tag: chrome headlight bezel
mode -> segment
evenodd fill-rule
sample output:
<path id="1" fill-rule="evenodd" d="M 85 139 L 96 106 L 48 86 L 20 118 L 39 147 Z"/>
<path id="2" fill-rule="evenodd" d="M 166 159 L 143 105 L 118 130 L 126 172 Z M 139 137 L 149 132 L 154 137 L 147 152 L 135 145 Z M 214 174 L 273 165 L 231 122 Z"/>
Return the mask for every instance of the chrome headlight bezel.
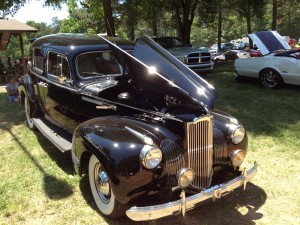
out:
<path id="1" fill-rule="evenodd" d="M 230 134 L 231 142 L 234 144 L 238 144 L 242 142 L 245 137 L 246 133 L 245 129 L 244 128 L 241 124 L 234 124 L 230 126 L 231 136 Z"/>
<path id="2" fill-rule="evenodd" d="M 140 162 L 144 167 L 148 169 L 152 169 L 158 166 L 160 163 L 162 159 L 162 151 L 158 147 L 147 145 L 145 145 L 141 151 L 140 154 Z"/>
<path id="3" fill-rule="evenodd" d="M 182 168 L 179 172 L 178 170 L 177 176 L 178 186 L 179 186 L 183 189 L 184 189 L 191 185 L 194 179 L 195 175 L 195 173 L 193 169 L 189 168 Z"/>
<path id="4" fill-rule="evenodd" d="M 184 64 L 186 63 L 186 57 L 184 56 L 177 56 L 177 59 Z"/>
<path id="5" fill-rule="evenodd" d="M 232 166 L 236 168 L 240 166 L 243 162 L 246 156 L 246 151 L 239 149 L 236 150 L 230 153 L 230 155 L 229 155 Z"/>

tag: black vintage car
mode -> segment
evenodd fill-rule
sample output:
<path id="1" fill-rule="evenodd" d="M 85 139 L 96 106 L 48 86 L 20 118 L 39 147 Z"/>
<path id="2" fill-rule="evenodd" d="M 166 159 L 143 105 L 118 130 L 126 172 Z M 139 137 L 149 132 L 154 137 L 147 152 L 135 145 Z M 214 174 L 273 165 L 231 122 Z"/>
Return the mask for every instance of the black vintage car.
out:
<path id="1" fill-rule="evenodd" d="M 126 212 L 127 216 L 133 220 L 149 220 L 179 213 L 183 214 L 208 199 L 215 199 L 247 183 L 255 174 L 257 170 L 256 162 L 249 171 L 239 171 L 239 167 L 244 160 L 247 148 L 247 135 L 242 125 L 233 117 L 213 108 L 216 97 L 216 91 L 212 86 L 184 65 L 151 39 L 144 37 L 135 43 L 116 38 L 106 38 L 81 34 L 58 34 L 40 38 L 33 42 L 29 53 L 28 74 L 22 77 L 20 92 L 24 106 L 29 127 L 38 129 L 63 152 L 71 151 L 75 168 L 79 175 L 88 174 L 92 194 L 100 212 L 112 218 L 120 217 Z"/>

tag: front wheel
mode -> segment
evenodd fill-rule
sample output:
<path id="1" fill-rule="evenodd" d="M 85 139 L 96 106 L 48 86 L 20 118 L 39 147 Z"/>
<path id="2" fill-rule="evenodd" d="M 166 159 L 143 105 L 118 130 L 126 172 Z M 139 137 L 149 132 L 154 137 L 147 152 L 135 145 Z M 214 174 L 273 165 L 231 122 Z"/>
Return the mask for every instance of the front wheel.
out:
<path id="1" fill-rule="evenodd" d="M 89 161 L 89 168 L 88 172 L 89 176 L 89 181 L 93 197 L 97 206 L 101 213 L 113 219 L 119 218 L 119 217 L 123 216 L 127 207 L 116 200 L 115 196 L 111 187 L 110 180 L 108 175 L 102 165 L 99 161 L 95 155 L 92 155 Z"/>
<path id="2" fill-rule="evenodd" d="M 262 73 L 260 77 L 261 82 L 263 86 L 270 88 L 276 88 L 280 87 L 283 83 L 283 79 L 282 78 L 278 72 L 272 69 L 265 69 Z"/>
<path id="3" fill-rule="evenodd" d="M 25 93 L 24 106 L 26 116 L 27 124 L 30 129 L 34 129 L 35 128 L 31 115 L 31 107 L 32 107 L 29 99 L 28 98 L 28 97 Z"/>

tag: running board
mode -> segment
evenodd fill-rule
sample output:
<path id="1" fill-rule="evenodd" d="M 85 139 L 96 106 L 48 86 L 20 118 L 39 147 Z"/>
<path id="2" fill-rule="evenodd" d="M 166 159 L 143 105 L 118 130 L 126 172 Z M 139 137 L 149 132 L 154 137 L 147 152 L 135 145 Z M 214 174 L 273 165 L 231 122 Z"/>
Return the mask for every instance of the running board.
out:
<path id="1" fill-rule="evenodd" d="M 72 149 L 72 135 L 54 125 L 48 121 L 44 118 L 32 118 L 32 120 L 36 128 L 51 142 L 61 151 L 64 152 L 68 151 Z"/>

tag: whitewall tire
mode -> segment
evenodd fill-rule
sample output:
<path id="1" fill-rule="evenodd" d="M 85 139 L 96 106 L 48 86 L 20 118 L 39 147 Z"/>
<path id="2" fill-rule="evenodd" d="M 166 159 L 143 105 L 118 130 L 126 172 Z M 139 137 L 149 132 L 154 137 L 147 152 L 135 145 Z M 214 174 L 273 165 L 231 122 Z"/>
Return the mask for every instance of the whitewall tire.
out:
<path id="1" fill-rule="evenodd" d="M 89 161 L 89 168 L 88 172 L 90 185 L 92 194 L 95 202 L 97 206 L 101 213 L 111 218 L 118 218 L 124 215 L 125 211 L 127 207 L 117 201 L 111 187 L 110 180 L 108 175 L 102 165 L 99 161 L 95 155 L 92 155 Z"/>

